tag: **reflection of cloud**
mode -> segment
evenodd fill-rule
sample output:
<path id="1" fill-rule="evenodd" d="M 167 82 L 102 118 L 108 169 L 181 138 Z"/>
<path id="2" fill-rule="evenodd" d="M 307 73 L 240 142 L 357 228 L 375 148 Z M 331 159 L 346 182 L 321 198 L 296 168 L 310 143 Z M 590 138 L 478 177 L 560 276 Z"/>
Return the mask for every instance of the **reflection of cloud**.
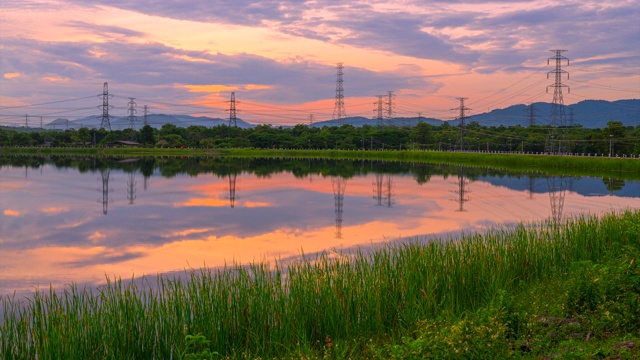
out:
<path id="1" fill-rule="evenodd" d="M 21 214 L 19 211 L 15 210 L 8 209 L 3 212 L 3 213 L 6 217 L 7 216 L 19 217 Z"/>
<path id="2" fill-rule="evenodd" d="M 40 209 L 43 213 L 52 215 L 57 214 L 64 213 L 69 211 L 69 208 L 67 207 L 47 207 L 47 208 Z"/>
<path id="3" fill-rule="evenodd" d="M 268 207 L 272 205 L 271 204 L 267 202 L 258 202 L 246 201 L 248 202 L 243 202 L 243 206 L 247 207 L 248 208 Z"/>
<path id="4" fill-rule="evenodd" d="M 179 204 L 174 204 L 174 207 L 190 207 L 194 206 L 201 207 L 223 207 L 228 206 L 229 203 L 228 200 L 208 198 L 209 199 L 198 198 L 190 199 L 183 203 Z"/>
<path id="5" fill-rule="evenodd" d="M 167 236 L 171 238 L 176 237 L 184 237 L 193 234 L 200 234 L 205 233 L 210 231 L 210 229 L 204 228 L 202 229 L 190 229 L 179 231 L 173 232 Z"/>
<path id="6" fill-rule="evenodd" d="M 99 265 L 108 264 L 115 264 L 126 261 L 138 258 L 144 257 L 145 254 L 138 252 L 124 252 L 126 253 L 117 254 L 105 253 L 97 254 L 87 258 L 83 258 L 82 260 L 70 261 L 61 264 L 68 267 L 82 267 Z"/>

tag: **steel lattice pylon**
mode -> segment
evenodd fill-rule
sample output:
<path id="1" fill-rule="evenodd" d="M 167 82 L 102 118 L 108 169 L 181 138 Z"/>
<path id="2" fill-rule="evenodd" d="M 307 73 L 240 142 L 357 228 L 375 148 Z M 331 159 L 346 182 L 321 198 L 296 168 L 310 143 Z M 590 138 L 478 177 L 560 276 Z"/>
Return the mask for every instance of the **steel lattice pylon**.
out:
<path id="1" fill-rule="evenodd" d="M 336 67 L 337 73 L 336 84 L 336 88 L 335 103 L 333 115 L 333 120 L 338 120 L 339 123 L 342 124 L 342 119 L 346 117 L 346 113 L 344 101 L 343 75 L 343 63 L 338 63 Z"/>
<path id="2" fill-rule="evenodd" d="M 547 79 L 551 73 L 554 75 L 554 84 L 547 86 L 547 90 L 552 86 L 554 90 L 549 124 L 550 128 L 545 147 L 545 152 L 550 153 L 556 153 L 560 154 L 566 151 L 566 146 L 563 146 L 563 129 L 566 125 L 564 106 L 563 95 L 562 89 L 566 87 L 569 92 L 569 87 L 561 82 L 563 74 L 567 74 L 567 80 L 569 76 L 568 72 L 562 70 L 562 64 L 565 59 L 568 67 L 570 60 L 561 54 L 568 50 L 549 50 L 555 53 L 555 56 L 548 59 L 548 65 L 552 59 L 555 61 L 555 69 L 547 73 Z"/>

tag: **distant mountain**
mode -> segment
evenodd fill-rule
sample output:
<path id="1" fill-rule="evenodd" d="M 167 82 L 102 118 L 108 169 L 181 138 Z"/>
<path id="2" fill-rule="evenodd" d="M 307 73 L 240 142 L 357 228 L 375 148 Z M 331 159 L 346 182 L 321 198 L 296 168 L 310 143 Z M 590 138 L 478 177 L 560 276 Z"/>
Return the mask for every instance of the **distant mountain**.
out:
<path id="1" fill-rule="evenodd" d="M 602 128 L 607 126 L 607 122 L 611 120 L 620 121 L 626 126 L 638 126 L 640 122 L 640 99 L 609 101 L 600 100 L 585 100 L 569 106 L 565 106 L 565 124 L 579 124 L 586 128 Z M 466 117 L 466 123 L 477 122 L 483 126 L 528 126 L 530 121 L 529 106 L 520 104 L 473 115 Z M 193 125 L 209 127 L 228 124 L 228 119 L 204 117 L 197 117 L 185 115 L 150 114 L 147 119 L 150 126 L 160 129 L 166 122 L 185 128 Z M 90 128 L 101 128 L 101 119 L 95 115 L 77 120 L 57 119 L 43 127 L 47 129 L 61 129 L 85 127 Z M 368 118 L 355 116 L 342 119 L 321 121 L 311 124 L 312 127 L 337 126 L 348 124 L 358 127 L 365 125 L 377 126 L 377 120 Z M 405 126 L 414 126 L 420 122 L 424 122 L 436 126 L 442 125 L 444 121 L 439 119 L 411 117 L 413 118 L 396 118 L 383 121 L 384 125 Z M 551 103 L 538 102 L 532 104 L 534 111 L 534 125 L 548 125 L 551 111 Z M 111 130 L 122 130 L 130 127 L 128 117 L 113 116 L 110 120 Z M 246 128 L 255 127 L 256 125 L 237 119 L 237 127 Z M 138 116 L 135 128 L 142 128 L 142 117 Z M 450 125 L 455 126 L 459 124 L 459 119 L 448 121 Z M 470 115 L 475 112 L 471 108 Z"/>
<path id="2" fill-rule="evenodd" d="M 570 124 L 572 119 L 571 113 L 573 110 L 573 125 L 581 125 L 586 128 L 602 128 L 607 126 L 607 122 L 611 120 L 622 122 L 626 126 L 636 126 L 640 124 L 640 98 L 630 100 L 620 100 L 611 102 L 602 100 L 585 100 L 575 104 L 564 107 L 566 124 Z M 476 121 L 483 126 L 514 126 L 519 125 L 528 126 L 530 119 L 529 107 L 525 105 L 514 105 L 509 107 L 467 117 L 466 122 Z M 539 102 L 532 104 L 534 111 L 534 124 L 539 125 L 549 125 L 552 104 Z M 460 120 L 454 120 L 451 125 L 458 125 Z"/>
<path id="3" fill-rule="evenodd" d="M 148 124 L 153 127 L 159 129 L 165 124 L 170 123 L 180 127 L 186 128 L 190 126 L 204 126 L 211 127 L 230 123 L 227 119 L 204 117 L 196 117 L 187 115 L 150 114 L 147 118 Z M 62 129 L 73 128 L 77 129 L 82 127 L 91 128 L 101 128 L 101 118 L 94 116 L 87 117 L 71 121 L 64 119 L 57 119 L 44 126 L 45 129 Z M 128 117 L 116 116 L 111 116 L 109 122 L 112 130 L 123 130 L 130 127 L 130 123 Z M 248 128 L 256 126 L 239 119 L 237 119 L 237 126 L 243 128 Z M 135 128 L 140 129 L 143 125 L 143 117 L 136 117 Z"/>
<path id="4" fill-rule="evenodd" d="M 348 124 L 357 127 L 363 126 L 364 125 L 377 126 L 377 119 L 371 119 L 363 117 L 347 117 L 340 120 L 334 120 L 320 121 L 312 124 L 311 126 L 320 128 L 326 126 L 339 126 L 342 124 Z M 404 126 L 415 126 L 420 122 L 424 122 L 436 126 L 442 125 L 444 121 L 432 118 L 419 117 L 411 118 L 404 118 L 400 117 L 389 120 L 387 119 L 383 119 L 383 125 Z"/>

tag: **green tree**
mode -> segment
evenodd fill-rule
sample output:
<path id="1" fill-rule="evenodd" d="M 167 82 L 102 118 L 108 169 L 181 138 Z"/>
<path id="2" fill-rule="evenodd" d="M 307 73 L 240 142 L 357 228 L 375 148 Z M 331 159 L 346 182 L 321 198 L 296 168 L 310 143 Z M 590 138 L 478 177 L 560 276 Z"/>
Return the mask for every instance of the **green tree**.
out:
<path id="1" fill-rule="evenodd" d="M 177 134 L 171 134 L 163 137 L 163 138 L 167 143 L 169 147 L 179 147 L 187 145 L 185 139 L 181 136 Z"/>
<path id="2" fill-rule="evenodd" d="M 146 145 L 155 144 L 154 130 L 151 126 L 147 124 L 140 129 L 138 139 L 141 144 Z"/>
<path id="3" fill-rule="evenodd" d="M 434 143 L 433 129 L 432 125 L 422 122 L 416 125 L 411 131 L 410 134 L 412 141 L 416 143 L 419 147 L 421 149 Z"/>

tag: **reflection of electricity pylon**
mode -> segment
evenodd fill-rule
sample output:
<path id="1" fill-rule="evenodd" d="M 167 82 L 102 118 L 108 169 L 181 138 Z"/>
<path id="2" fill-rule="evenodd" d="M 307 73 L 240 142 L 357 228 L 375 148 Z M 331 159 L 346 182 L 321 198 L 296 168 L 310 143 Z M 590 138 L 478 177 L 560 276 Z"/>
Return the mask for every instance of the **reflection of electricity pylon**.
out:
<path id="1" fill-rule="evenodd" d="M 382 206 L 383 193 L 382 188 L 384 176 L 383 174 L 375 174 L 376 179 L 375 186 L 375 195 L 374 197 L 377 201 L 377 206 Z"/>
<path id="2" fill-rule="evenodd" d="M 466 188 L 467 181 L 466 181 L 464 173 L 464 168 L 462 167 L 461 166 L 458 175 L 458 184 L 457 182 L 458 188 L 458 198 L 455 200 L 459 202 L 459 207 L 456 211 L 460 212 L 464 212 L 464 203 L 470 200 L 466 197 L 466 193 L 469 192 Z"/>
<path id="3" fill-rule="evenodd" d="M 334 196 L 335 204 L 335 213 L 336 231 L 335 238 L 339 239 L 342 238 L 343 206 L 344 197 L 346 186 L 346 180 L 341 177 L 336 177 L 331 179 Z"/>
<path id="4" fill-rule="evenodd" d="M 387 178 L 387 206 L 389 209 L 392 205 L 392 179 L 391 175 L 388 175 Z"/>
<path id="5" fill-rule="evenodd" d="M 376 174 L 375 193 L 374 197 L 377 201 L 377 206 L 382 206 L 383 200 L 386 200 L 386 206 L 390 208 L 392 205 L 392 179 L 391 175 L 387 175 L 387 181 L 385 183 L 383 174 Z M 384 194 L 383 187 L 386 183 L 386 193 Z"/>
<path id="6" fill-rule="evenodd" d="M 561 176 L 559 177 L 550 177 L 547 179 L 549 195 L 550 199 L 551 211 L 551 221 L 553 226 L 556 227 L 562 222 L 564 201 L 566 191 L 567 187 L 567 179 Z"/>
<path id="7" fill-rule="evenodd" d="M 529 199 L 533 199 L 534 187 L 534 180 L 530 175 L 529 177 Z"/>
<path id="8" fill-rule="evenodd" d="M 103 208 L 103 214 L 106 215 L 108 211 L 109 195 L 109 185 L 110 169 L 103 169 L 102 171 L 101 169 L 102 187 L 102 192 L 103 196 L 102 200 Z"/>
<path id="9" fill-rule="evenodd" d="M 233 208 L 235 207 L 236 191 L 236 182 L 237 174 L 230 174 L 229 177 L 229 193 L 230 207 Z"/>
<path id="10" fill-rule="evenodd" d="M 127 194 L 127 198 L 129 201 L 129 205 L 133 205 L 136 198 L 136 182 L 135 171 L 134 173 L 133 171 L 129 173 L 129 177 L 127 183 L 127 190 L 128 188 Z"/>

